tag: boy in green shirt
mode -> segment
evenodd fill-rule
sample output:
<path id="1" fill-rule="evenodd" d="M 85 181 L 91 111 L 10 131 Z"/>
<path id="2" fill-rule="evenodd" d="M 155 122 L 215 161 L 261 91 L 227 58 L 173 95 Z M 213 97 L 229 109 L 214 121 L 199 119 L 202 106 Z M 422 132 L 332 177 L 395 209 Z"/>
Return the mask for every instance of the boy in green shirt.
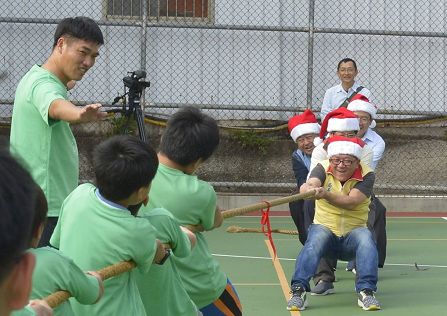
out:
<path id="1" fill-rule="evenodd" d="M 94 304 L 100 299 L 103 293 L 103 283 L 100 275 L 95 272 L 88 272 L 86 274 L 69 258 L 65 256 L 59 251 L 53 248 L 46 247 L 29 250 L 36 257 L 36 265 L 33 272 L 31 299 L 42 299 L 55 292 L 61 290 L 67 290 L 79 302 L 83 304 Z M 44 228 L 48 209 L 46 198 L 41 188 L 36 185 L 37 193 L 37 200 L 33 222 L 31 247 L 36 248 Z M 68 316 L 74 315 L 69 301 L 66 301 L 53 310 L 53 315 Z M 13 316 L 28 315 L 25 311 L 13 313 Z"/>
<path id="2" fill-rule="evenodd" d="M 180 275 L 175 265 L 172 261 L 172 256 L 170 256 L 163 265 L 153 265 L 147 275 L 137 271 L 137 282 L 140 293 L 147 315 L 179 316 L 197 316 L 199 312 L 197 308 L 188 295 L 182 283 Z M 181 227 L 178 221 L 171 213 L 166 210 L 161 208 L 157 208 L 152 210 L 143 216 L 157 229 L 156 237 L 164 244 L 169 244 L 172 252 L 177 258 L 189 256 L 196 242 L 195 234 L 183 227 Z"/>
<path id="3" fill-rule="evenodd" d="M 49 204 L 48 219 L 45 230 L 42 237 L 40 246 L 47 246 L 58 217 L 62 203 L 69 193 L 77 187 L 78 183 L 79 166 L 77 145 L 69 124 L 99 120 L 105 117 L 106 113 L 100 111 L 101 104 L 90 104 L 83 107 L 78 107 L 68 101 L 67 90 L 72 80 L 81 80 L 86 72 L 94 65 L 100 47 L 103 43 L 103 36 L 99 26 L 91 19 L 86 17 L 64 18 L 58 25 L 55 32 L 52 53 L 43 65 L 35 65 L 26 73 L 17 86 L 14 103 L 11 127 L 10 144 L 12 153 L 22 159 L 25 167 L 29 171 L 37 184 L 44 190 Z"/>
<path id="4" fill-rule="evenodd" d="M 216 122 L 210 117 L 193 107 L 185 107 L 173 115 L 168 122 L 166 129 L 162 137 L 158 156 L 160 163 L 157 173 L 153 181 L 153 187 L 150 193 L 148 206 L 143 208 L 140 214 L 148 214 L 152 209 L 161 207 L 170 211 L 179 221 L 183 225 L 193 225 L 197 230 L 196 236 L 197 243 L 191 254 L 183 258 L 173 257 L 173 261 L 178 269 L 186 290 L 191 298 L 205 316 L 212 315 L 241 315 L 241 305 L 238 297 L 231 283 L 211 254 L 204 236 L 201 231 L 210 230 L 220 226 L 224 220 L 216 204 L 217 197 L 213 187 L 205 181 L 200 180 L 193 174 L 204 161 L 210 157 L 219 144 L 219 131 Z"/>
<path id="5" fill-rule="evenodd" d="M 81 185 L 70 194 L 64 202 L 58 222 L 50 242 L 54 247 L 58 248 L 73 259 L 75 263 L 84 270 L 95 270 L 123 261 L 132 260 L 137 264 L 137 268 L 144 273 L 148 272 L 153 262 L 159 262 L 166 254 L 165 247 L 155 239 L 155 230 L 146 219 L 136 217 L 128 208 L 141 202 L 147 203 L 149 190 L 158 165 L 156 153 L 146 144 L 133 136 L 115 136 L 99 144 L 93 155 L 93 165 L 97 186 L 87 183 Z M 142 316 L 146 315 L 135 280 L 134 273 L 126 272 L 104 282 L 105 291 L 102 299 L 96 304 L 87 306 L 72 302 L 74 314 L 80 316 L 109 315 L 123 315 Z"/>
<path id="6" fill-rule="evenodd" d="M 26 252 L 31 239 L 31 229 L 34 211 L 35 199 L 35 184 L 30 175 L 17 161 L 13 159 L 7 150 L 0 148 L 0 240 L 0 315 L 5 316 L 9 316 L 11 312 L 22 309 L 29 302 L 29 294 L 31 289 L 32 275 L 35 263 L 35 259 L 32 253 Z M 51 309 L 40 304 L 32 306 L 40 309 L 44 307 L 47 313 L 41 313 L 37 315 L 50 315 Z M 34 313 L 32 307 L 27 307 L 28 313 Z"/>

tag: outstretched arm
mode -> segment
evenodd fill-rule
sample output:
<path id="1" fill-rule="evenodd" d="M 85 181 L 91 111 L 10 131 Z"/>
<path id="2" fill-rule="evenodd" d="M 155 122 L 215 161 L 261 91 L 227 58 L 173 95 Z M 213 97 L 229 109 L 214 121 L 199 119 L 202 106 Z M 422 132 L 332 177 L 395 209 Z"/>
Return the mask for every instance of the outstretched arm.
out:
<path id="1" fill-rule="evenodd" d="M 66 100 L 62 99 L 55 99 L 51 104 L 49 108 L 48 113 L 49 117 L 55 120 L 61 120 L 66 121 L 70 123 L 76 123 L 94 121 L 104 119 L 107 115 L 107 113 L 99 111 L 102 105 L 98 103 L 94 104 L 90 104 L 83 107 L 77 107 L 72 103 Z"/>

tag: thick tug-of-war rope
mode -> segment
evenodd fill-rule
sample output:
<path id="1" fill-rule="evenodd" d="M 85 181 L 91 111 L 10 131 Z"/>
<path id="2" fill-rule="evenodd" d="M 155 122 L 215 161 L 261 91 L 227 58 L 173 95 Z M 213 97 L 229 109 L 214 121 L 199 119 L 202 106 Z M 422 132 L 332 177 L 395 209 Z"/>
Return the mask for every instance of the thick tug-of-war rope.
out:
<path id="1" fill-rule="evenodd" d="M 315 191 L 313 190 L 308 192 L 275 199 L 271 201 L 266 201 L 238 208 L 227 210 L 222 212 L 223 218 L 228 218 L 244 214 L 262 209 L 279 205 L 294 201 L 315 196 Z M 132 261 L 124 261 L 106 267 L 96 272 L 102 277 L 103 281 L 104 281 L 110 278 L 131 270 L 137 265 Z M 44 299 L 52 309 L 66 301 L 71 297 L 71 293 L 63 290 L 54 293 L 48 296 Z"/>
<path id="2" fill-rule="evenodd" d="M 267 208 L 291 202 L 308 198 L 314 197 L 315 193 L 315 190 L 310 190 L 310 191 L 289 196 L 280 198 L 274 199 L 270 201 L 265 201 L 243 207 L 236 208 L 224 211 L 222 211 L 223 218 L 229 218 L 237 216 Z"/>
<path id="3" fill-rule="evenodd" d="M 249 228 L 237 226 L 229 226 L 226 230 L 227 232 L 232 233 L 263 233 L 263 232 L 261 228 Z M 272 228 L 271 231 L 273 233 L 285 234 L 292 235 L 298 235 L 298 231 L 293 230 L 275 229 Z"/>
<path id="4" fill-rule="evenodd" d="M 106 267 L 97 271 L 97 272 L 101 277 L 104 281 L 110 278 L 131 270 L 136 266 L 135 262 L 131 261 L 123 261 L 125 262 L 120 262 Z M 54 308 L 61 304 L 67 300 L 71 297 L 71 293 L 67 291 L 58 291 L 48 296 L 44 299 L 48 304 L 52 308 Z"/>
<path id="5" fill-rule="evenodd" d="M 268 238 L 273 251 L 273 261 L 276 257 L 276 250 L 272 236 L 272 231 L 270 226 L 269 213 L 271 207 L 307 198 L 314 197 L 315 195 L 315 190 L 310 190 L 310 191 L 285 197 L 283 197 L 269 201 L 264 201 L 244 207 L 237 208 L 221 212 L 224 219 L 248 213 L 254 211 L 258 210 L 262 211 L 261 222 L 262 227 L 261 230 Z"/>

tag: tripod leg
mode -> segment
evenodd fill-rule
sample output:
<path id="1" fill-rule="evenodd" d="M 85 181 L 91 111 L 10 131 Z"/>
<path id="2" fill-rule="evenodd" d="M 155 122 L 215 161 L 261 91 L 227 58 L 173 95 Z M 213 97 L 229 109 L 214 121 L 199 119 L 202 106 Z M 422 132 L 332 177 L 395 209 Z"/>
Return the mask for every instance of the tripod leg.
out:
<path id="1" fill-rule="evenodd" d="M 147 142 L 147 139 L 145 130 L 144 119 L 142 111 L 140 107 L 139 106 L 135 108 L 135 118 L 137 123 L 139 136 L 140 140 Z"/>

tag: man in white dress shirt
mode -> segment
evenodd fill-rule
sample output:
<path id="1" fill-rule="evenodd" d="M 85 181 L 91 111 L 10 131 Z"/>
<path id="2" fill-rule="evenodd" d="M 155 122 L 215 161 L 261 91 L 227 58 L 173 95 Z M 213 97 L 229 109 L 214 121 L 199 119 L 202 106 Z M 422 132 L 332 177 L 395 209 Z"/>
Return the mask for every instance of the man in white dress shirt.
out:
<path id="1" fill-rule="evenodd" d="M 371 92 L 367 89 L 361 86 L 355 79 L 358 73 L 356 62 L 350 58 L 345 58 L 338 63 L 337 70 L 337 74 L 341 82 L 341 83 L 327 90 L 324 97 L 320 113 L 320 118 L 322 122 L 326 115 L 333 110 L 338 108 L 341 106 L 346 107 L 351 99 L 355 94 L 360 93 L 371 100 Z"/>

